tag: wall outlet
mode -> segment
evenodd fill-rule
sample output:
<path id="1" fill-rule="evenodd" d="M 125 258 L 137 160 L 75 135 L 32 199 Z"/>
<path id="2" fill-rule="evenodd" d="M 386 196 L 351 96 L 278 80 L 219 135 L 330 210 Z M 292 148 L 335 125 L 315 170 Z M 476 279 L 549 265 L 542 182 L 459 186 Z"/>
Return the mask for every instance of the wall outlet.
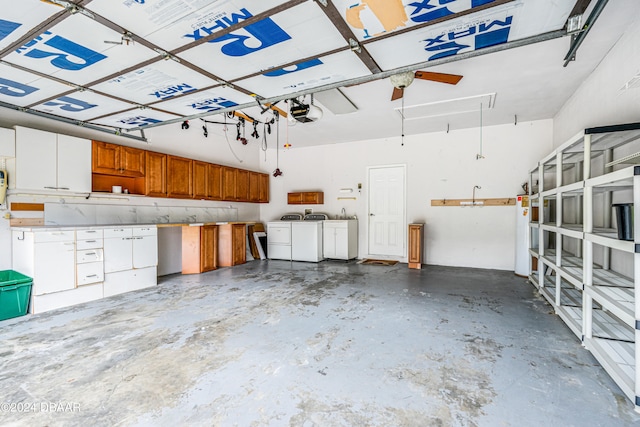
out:
<path id="1" fill-rule="evenodd" d="M 304 214 L 307 215 L 312 214 L 313 210 L 309 208 L 304 210 Z"/>

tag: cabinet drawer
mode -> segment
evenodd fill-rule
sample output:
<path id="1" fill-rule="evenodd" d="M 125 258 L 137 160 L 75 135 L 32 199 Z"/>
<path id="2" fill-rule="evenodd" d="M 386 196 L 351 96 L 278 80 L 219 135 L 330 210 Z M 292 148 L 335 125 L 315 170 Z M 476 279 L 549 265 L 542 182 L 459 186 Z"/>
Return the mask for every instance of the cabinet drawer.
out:
<path id="1" fill-rule="evenodd" d="M 34 239 L 35 243 L 54 242 L 60 242 L 67 241 L 72 243 L 75 239 L 75 231 L 40 231 L 35 233 Z"/>
<path id="2" fill-rule="evenodd" d="M 78 240 L 76 243 L 76 249 L 79 250 L 83 250 L 101 248 L 103 247 L 103 240 L 104 239 L 100 238 L 99 239 L 83 240 Z"/>
<path id="3" fill-rule="evenodd" d="M 133 236 L 152 236 L 157 235 L 157 228 L 155 227 L 137 227 L 132 229 Z"/>
<path id="4" fill-rule="evenodd" d="M 79 240 L 103 239 L 103 230 L 77 230 L 76 233 L 76 239 Z"/>
<path id="5" fill-rule="evenodd" d="M 114 228 L 112 229 L 104 229 L 104 238 L 112 238 L 127 237 L 131 237 L 132 235 L 132 229 L 130 228 Z"/>
<path id="6" fill-rule="evenodd" d="M 95 262 L 81 264 L 77 264 L 77 285 L 80 286 L 92 283 L 98 283 L 104 281 L 104 274 L 103 261 Z"/>
<path id="7" fill-rule="evenodd" d="M 78 264 L 83 263 L 98 262 L 98 261 L 102 262 L 104 258 L 103 251 L 102 249 L 91 249 L 87 250 L 77 250 L 76 255 L 76 261 Z"/>

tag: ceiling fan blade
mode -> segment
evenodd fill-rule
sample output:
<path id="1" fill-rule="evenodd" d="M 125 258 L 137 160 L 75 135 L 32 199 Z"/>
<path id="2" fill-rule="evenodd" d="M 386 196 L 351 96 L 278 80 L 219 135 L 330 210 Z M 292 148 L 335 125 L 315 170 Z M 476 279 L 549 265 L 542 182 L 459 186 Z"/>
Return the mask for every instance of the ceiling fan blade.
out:
<path id="1" fill-rule="evenodd" d="M 415 71 L 415 78 L 420 79 L 427 80 L 444 83 L 455 85 L 463 78 L 463 76 L 443 73 L 439 73 L 422 71 Z"/>
<path id="2" fill-rule="evenodd" d="M 402 98 L 404 93 L 404 89 L 403 88 L 399 88 L 395 87 L 394 88 L 391 100 L 393 101 L 398 99 Z"/>

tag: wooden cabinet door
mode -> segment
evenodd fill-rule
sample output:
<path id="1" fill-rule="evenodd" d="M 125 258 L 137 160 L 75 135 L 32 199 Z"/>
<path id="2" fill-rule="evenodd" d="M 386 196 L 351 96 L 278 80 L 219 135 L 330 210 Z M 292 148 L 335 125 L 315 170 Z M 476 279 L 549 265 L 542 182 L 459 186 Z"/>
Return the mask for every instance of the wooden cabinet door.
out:
<path id="1" fill-rule="evenodd" d="M 175 198 L 191 198 L 193 194 L 193 160 L 169 155 L 167 158 L 167 196 Z"/>
<path id="2" fill-rule="evenodd" d="M 217 268 L 217 253 L 218 227 L 215 225 L 207 225 L 201 227 L 200 252 L 200 271 L 204 272 L 213 270 Z"/>
<path id="3" fill-rule="evenodd" d="M 250 172 L 246 170 L 236 169 L 236 200 L 245 202 L 249 201 L 250 183 Z"/>
<path id="4" fill-rule="evenodd" d="M 207 171 L 208 169 L 207 175 L 208 179 L 207 192 L 208 190 L 207 198 L 214 200 L 222 200 L 222 166 L 213 164 L 208 164 Z"/>
<path id="5" fill-rule="evenodd" d="M 270 179 L 269 174 L 259 174 L 259 202 L 264 203 L 269 203 L 269 185 Z"/>
<path id="6" fill-rule="evenodd" d="M 224 167 L 223 165 L 222 170 L 222 200 L 229 201 L 236 201 L 236 168 Z"/>
<path id="7" fill-rule="evenodd" d="M 120 146 L 119 163 L 120 173 L 126 176 L 133 177 L 141 177 L 145 176 L 145 151 L 140 149 L 124 146 Z"/>
<path id="8" fill-rule="evenodd" d="M 204 199 L 208 198 L 208 164 L 204 162 L 193 160 L 193 198 L 198 199 Z"/>
<path id="9" fill-rule="evenodd" d="M 233 261 L 233 265 L 242 264 L 246 262 L 246 224 L 232 224 L 232 240 L 233 244 L 232 251 L 233 255 L 232 257 Z"/>
<path id="10" fill-rule="evenodd" d="M 422 224 L 409 224 L 409 247 L 408 260 L 409 268 L 420 269 L 422 262 L 422 232 L 423 228 Z"/>
<path id="11" fill-rule="evenodd" d="M 146 152 L 145 165 L 145 195 L 153 197 L 166 197 L 167 195 L 166 175 L 167 169 L 167 155 L 153 152 Z"/>
<path id="12" fill-rule="evenodd" d="M 249 172 L 249 202 L 260 202 L 260 178 L 261 174 L 254 172 Z"/>
<path id="13" fill-rule="evenodd" d="M 298 192 L 294 193 L 288 193 L 287 197 L 288 203 L 289 204 L 302 204 L 302 193 Z"/>
<path id="14" fill-rule="evenodd" d="M 318 202 L 318 193 L 316 192 L 303 192 L 302 195 L 302 203 L 305 204 L 317 204 Z"/>
<path id="15" fill-rule="evenodd" d="M 120 174 L 119 160 L 120 152 L 118 145 L 97 141 L 92 142 L 92 173 L 109 174 Z"/>

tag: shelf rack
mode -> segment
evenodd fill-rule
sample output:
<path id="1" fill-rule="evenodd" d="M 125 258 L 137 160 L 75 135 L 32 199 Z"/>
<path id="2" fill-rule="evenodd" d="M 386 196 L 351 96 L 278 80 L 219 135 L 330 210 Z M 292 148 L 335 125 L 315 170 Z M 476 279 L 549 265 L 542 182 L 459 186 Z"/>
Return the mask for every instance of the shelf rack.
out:
<path id="1" fill-rule="evenodd" d="M 633 241 L 620 240 L 612 212 L 613 201 L 631 203 L 635 206 L 640 206 L 640 153 L 640 122 L 586 129 L 578 133 L 545 157 L 528 173 L 531 205 L 540 207 L 536 220 L 530 216 L 529 230 L 531 246 L 529 250 L 532 261 L 537 260 L 537 268 L 530 271 L 529 280 L 598 361 L 640 412 L 640 298 L 634 298 L 640 287 L 640 214 L 633 219 Z"/>

